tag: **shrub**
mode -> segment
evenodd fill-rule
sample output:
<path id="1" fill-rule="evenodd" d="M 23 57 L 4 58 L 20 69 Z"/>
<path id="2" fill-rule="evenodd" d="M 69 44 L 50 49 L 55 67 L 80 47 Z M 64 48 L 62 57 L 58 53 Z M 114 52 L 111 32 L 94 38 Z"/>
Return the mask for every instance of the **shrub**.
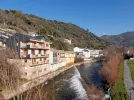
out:
<path id="1" fill-rule="evenodd" d="M 75 57 L 75 63 L 82 62 L 84 61 L 84 58 L 79 57 Z"/>
<path id="2" fill-rule="evenodd" d="M 121 53 L 118 52 L 118 49 L 114 48 L 111 48 L 107 50 L 105 54 L 105 61 L 103 61 L 103 66 L 100 72 L 100 73 L 104 80 L 104 83 L 105 89 L 111 88 L 109 87 L 111 86 L 117 81 L 119 72 L 120 63 L 122 59 L 122 57 Z"/>

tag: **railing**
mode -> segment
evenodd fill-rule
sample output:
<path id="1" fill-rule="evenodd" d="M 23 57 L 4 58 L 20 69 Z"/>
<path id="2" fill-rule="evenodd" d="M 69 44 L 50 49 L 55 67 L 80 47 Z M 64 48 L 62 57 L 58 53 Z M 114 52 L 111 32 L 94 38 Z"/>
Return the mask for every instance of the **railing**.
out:
<path id="1" fill-rule="evenodd" d="M 44 61 L 32 62 L 32 65 L 36 65 L 43 64 L 48 64 L 49 62 L 49 60 L 45 60 L 47 61 Z"/>
<path id="2" fill-rule="evenodd" d="M 49 49 L 49 45 L 48 47 L 39 45 L 40 44 L 21 44 L 21 48 L 34 48 L 45 49 Z"/>
<path id="3" fill-rule="evenodd" d="M 41 54 L 41 57 L 49 57 L 49 54 Z"/>
<path id="4" fill-rule="evenodd" d="M 26 54 L 22 53 L 20 57 L 23 58 L 27 58 L 28 59 L 32 58 L 45 57 L 49 57 L 49 54 L 40 54 L 34 55 L 36 54 Z"/>

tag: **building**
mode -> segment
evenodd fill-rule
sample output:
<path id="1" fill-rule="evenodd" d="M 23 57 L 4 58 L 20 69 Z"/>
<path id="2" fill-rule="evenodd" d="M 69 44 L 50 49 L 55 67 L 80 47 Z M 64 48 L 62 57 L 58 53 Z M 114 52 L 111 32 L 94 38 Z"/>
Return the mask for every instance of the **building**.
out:
<path id="1" fill-rule="evenodd" d="M 24 67 L 21 68 L 22 74 L 23 72 L 22 78 L 31 79 L 41 76 L 49 72 L 50 72 L 49 56 L 50 50 L 50 43 L 45 41 L 44 38 L 45 37 L 32 37 L 25 35 L 21 34 L 17 34 L 17 33 L 15 34 L 9 38 L 8 38 L 6 42 L 8 47 L 15 50 L 18 54 Z"/>
<path id="2" fill-rule="evenodd" d="M 51 48 L 50 51 L 50 59 L 49 57 L 50 63 L 50 70 L 53 71 L 54 71 L 61 67 L 66 66 L 66 62 L 65 53 L 63 50 L 58 50 Z"/>
<path id="3" fill-rule="evenodd" d="M 34 37 L 39 35 L 35 32 L 28 32 L 28 35 Z"/>
<path id="4" fill-rule="evenodd" d="M 69 65 L 74 64 L 75 57 L 75 53 L 72 51 L 65 51 L 66 63 L 66 65 Z"/>
<path id="5" fill-rule="evenodd" d="M 63 62 L 65 63 L 63 65 L 65 66 L 66 65 L 66 61 L 65 52 L 64 50 L 58 50 L 60 57 L 60 63 Z"/>
<path id="6" fill-rule="evenodd" d="M 72 50 L 76 53 L 78 53 L 83 51 L 85 49 L 82 48 L 76 47 Z"/>
<path id="7" fill-rule="evenodd" d="M 78 57 L 78 54 L 80 56 L 84 56 L 85 60 L 89 59 L 90 61 L 90 58 L 95 58 L 99 57 L 103 55 L 102 52 L 102 50 L 89 49 L 85 48 L 80 48 L 76 47 L 75 46 L 74 51 Z"/>
<path id="8" fill-rule="evenodd" d="M 64 39 L 64 42 L 70 44 L 71 46 L 71 40 L 67 39 Z"/>
<path id="9" fill-rule="evenodd" d="M 74 51 L 76 54 L 76 56 L 80 58 L 84 58 L 84 60 L 89 60 L 91 56 L 91 50 L 84 48 L 80 48 L 76 47 L 75 46 Z"/>
<path id="10" fill-rule="evenodd" d="M 102 52 L 102 50 L 90 50 L 91 57 L 95 58 L 99 57 L 103 55 Z"/>
<path id="11" fill-rule="evenodd" d="M 5 48 L 6 46 L 6 40 L 11 36 L 13 36 L 13 33 L 8 33 L 0 30 L 0 48 Z"/>
<path id="12" fill-rule="evenodd" d="M 8 39 L 0 34 L 0 48 L 5 48 L 6 46 L 6 39 Z"/>

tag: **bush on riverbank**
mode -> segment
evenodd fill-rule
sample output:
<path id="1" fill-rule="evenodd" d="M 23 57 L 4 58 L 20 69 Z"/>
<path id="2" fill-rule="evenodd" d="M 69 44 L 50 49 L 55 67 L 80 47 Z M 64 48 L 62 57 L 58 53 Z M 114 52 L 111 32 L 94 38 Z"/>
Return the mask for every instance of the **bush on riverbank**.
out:
<path id="1" fill-rule="evenodd" d="M 127 62 L 130 69 L 132 79 L 134 82 L 134 60 L 128 60 L 128 62 Z"/>
<path id="2" fill-rule="evenodd" d="M 75 57 L 75 61 L 73 62 L 77 63 L 85 61 L 84 60 L 84 58 L 79 57 Z"/>
<path id="3" fill-rule="evenodd" d="M 129 99 L 127 93 L 126 88 L 125 90 L 124 78 L 124 74 L 123 76 L 124 72 L 123 74 L 124 70 L 124 69 L 123 65 L 124 67 L 123 61 L 121 64 L 119 76 L 119 80 L 111 87 L 111 96 L 112 100 L 128 100 Z"/>
<path id="4" fill-rule="evenodd" d="M 123 58 L 121 52 L 119 52 L 119 50 L 117 48 L 113 47 L 114 48 L 109 48 L 104 52 L 106 52 L 105 55 L 105 60 L 103 62 L 102 67 L 100 71 L 100 75 L 103 77 L 104 81 L 104 88 L 107 90 L 109 88 L 117 81 L 119 73 L 120 63 L 121 62 Z"/>

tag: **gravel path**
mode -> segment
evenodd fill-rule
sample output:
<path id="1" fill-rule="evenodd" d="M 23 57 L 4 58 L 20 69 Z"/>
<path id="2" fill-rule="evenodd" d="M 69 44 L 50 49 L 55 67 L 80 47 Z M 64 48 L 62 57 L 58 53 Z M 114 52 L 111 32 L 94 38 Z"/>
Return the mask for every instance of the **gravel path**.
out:
<path id="1" fill-rule="evenodd" d="M 131 76 L 130 70 L 128 64 L 127 65 L 127 60 L 125 60 L 124 63 L 124 81 L 127 92 L 130 97 L 130 93 L 129 89 L 130 89 L 134 88 L 134 83 L 133 82 Z M 134 89 L 131 91 L 131 100 L 134 100 Z"/>

